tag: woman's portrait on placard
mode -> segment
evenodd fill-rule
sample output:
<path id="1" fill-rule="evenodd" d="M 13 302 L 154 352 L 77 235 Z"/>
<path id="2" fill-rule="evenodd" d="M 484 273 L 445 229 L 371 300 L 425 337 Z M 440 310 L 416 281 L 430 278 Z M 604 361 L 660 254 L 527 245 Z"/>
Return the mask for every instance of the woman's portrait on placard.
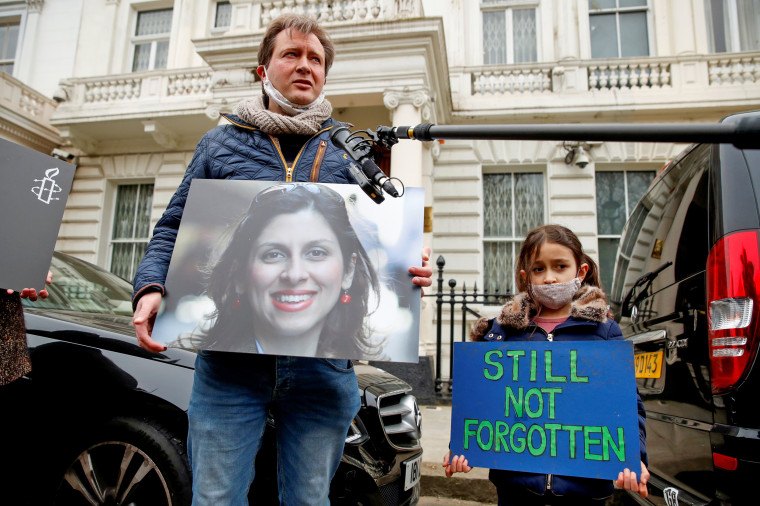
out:
<path id="1" fill-rule="evenodd" d="M 406 267 L 417 263 L 422 241 L 422 190 L 410 187 L 403 197 L 375 204 L 354 185 L 195 180 L 191 187 L 167 277 L 163 312 L 158 316 L 153 337 L 170 347 L 248 353 L 411 362 L 417 361 L 420 296 L 419 288 L 413 285 Z"/>

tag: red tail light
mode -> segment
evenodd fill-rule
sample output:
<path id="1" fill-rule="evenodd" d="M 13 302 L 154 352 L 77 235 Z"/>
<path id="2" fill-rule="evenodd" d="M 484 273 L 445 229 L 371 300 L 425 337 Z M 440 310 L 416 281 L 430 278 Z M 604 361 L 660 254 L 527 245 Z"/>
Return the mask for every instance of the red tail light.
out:
<path id="1" fill-rule="evenodd" d="M 737 232 L 722 238 L 711 250 L 707 263 L 708 332 L 712 387 L 714 393 L 725 392 L 737 386 L 749 371 L 758 348 L 758 317 L 760 313 L 760 306 L 758 297 L 760 290 L 760 231 Z"/>

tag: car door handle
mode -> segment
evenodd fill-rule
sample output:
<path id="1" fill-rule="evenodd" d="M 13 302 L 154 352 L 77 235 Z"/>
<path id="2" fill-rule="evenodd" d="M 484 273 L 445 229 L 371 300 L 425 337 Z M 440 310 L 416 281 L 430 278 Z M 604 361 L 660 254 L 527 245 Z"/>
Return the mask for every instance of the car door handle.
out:
<path id="1" fill-rule="evenodd" d="M 663 340 L 663 342 L 666 338 L 666 330 L 662 329 L 650 331 L 635 335 L 628 339 L 630 341 L 635 344 L 639 344 Z"/>

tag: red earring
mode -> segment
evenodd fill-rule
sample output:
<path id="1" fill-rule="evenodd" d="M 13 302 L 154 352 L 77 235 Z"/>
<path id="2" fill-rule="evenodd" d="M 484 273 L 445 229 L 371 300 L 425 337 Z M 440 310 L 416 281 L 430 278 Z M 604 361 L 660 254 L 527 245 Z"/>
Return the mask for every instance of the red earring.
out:
<path id="1" fill-rule="evenodd" d="M 341 303 L 345 305 L 348 305 L 350 302 L 352 297 L 348 294 L 348 290 L 344 290 L 344 292 L 340 299 Z"/>

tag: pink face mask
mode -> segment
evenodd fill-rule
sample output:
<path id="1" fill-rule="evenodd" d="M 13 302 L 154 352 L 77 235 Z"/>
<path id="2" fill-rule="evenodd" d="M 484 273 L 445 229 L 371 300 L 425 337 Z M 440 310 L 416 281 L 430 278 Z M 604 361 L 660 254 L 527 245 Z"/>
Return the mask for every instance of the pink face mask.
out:
<path id="1" fill-rule="evenodd" d="M 581 281 L 579 276 L 567 282 L 536 285 L 532 285 L 532 294 L 534 299 L 543 306 L 555 310 L 560 309 L 570 302 L 581 286 Z"/>

